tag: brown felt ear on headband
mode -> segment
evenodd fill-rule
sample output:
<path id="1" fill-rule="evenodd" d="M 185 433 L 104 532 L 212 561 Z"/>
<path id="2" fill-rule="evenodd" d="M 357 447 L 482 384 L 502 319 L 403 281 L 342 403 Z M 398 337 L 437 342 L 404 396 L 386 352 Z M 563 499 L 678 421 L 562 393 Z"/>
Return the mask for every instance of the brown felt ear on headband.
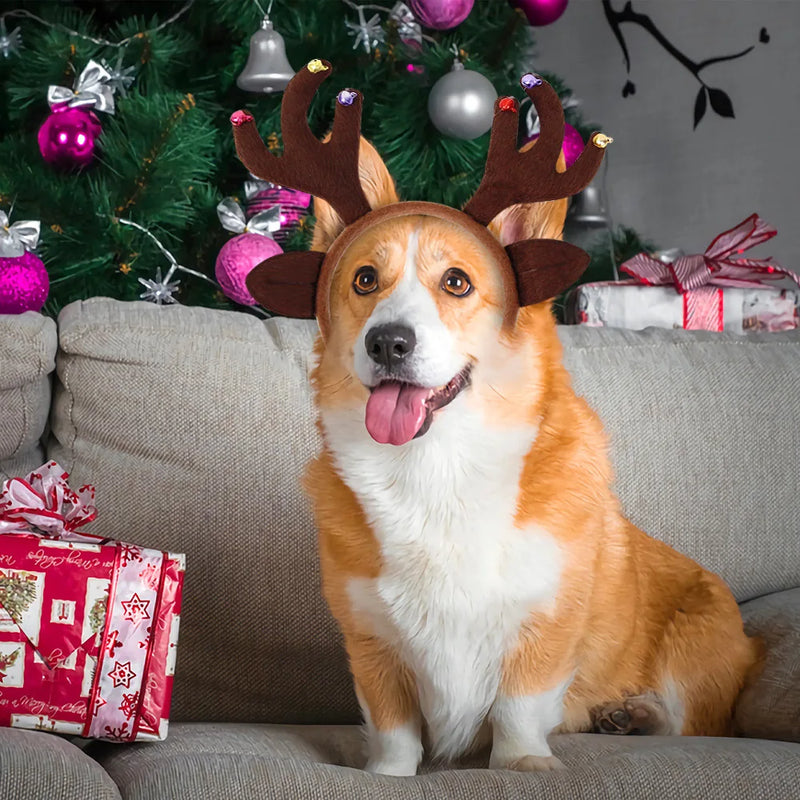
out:
<path id="1" fill-rule="evenodd" d="M 506 250 L 516 275 L 520 307 L 530 305 L 555 297 L 575 282 L 585 270 L 591 258 L 585 251 L 564 241 L 552 239 L 530 239 L 520 241 L 507 246 Z"/>
<path id="2" fill-rule="evenodd" d="M 273 313 L 294 318 L 315 318 L 315 305 L 316 285 L 325 254 L 317 251 L 292 251 L 269 258 L 257 265 L 246 277 L 247 289 L 260 305 Z"/>

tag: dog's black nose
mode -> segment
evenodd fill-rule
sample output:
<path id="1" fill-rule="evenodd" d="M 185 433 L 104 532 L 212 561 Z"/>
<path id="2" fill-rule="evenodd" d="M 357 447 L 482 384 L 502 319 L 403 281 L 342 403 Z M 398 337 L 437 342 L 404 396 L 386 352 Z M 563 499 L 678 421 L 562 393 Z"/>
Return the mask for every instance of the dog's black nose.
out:
<path id="1" fill-rule="evenodd" d="M 371 359 L 388 370 L 395 368 L 401 365 L 405 358 L 413 352 L 416 344 L 416 338 L 413 330 L 408 326 L 397 324 L 384 324 L 372 328 L 365 337 L 366 350 Z"/>

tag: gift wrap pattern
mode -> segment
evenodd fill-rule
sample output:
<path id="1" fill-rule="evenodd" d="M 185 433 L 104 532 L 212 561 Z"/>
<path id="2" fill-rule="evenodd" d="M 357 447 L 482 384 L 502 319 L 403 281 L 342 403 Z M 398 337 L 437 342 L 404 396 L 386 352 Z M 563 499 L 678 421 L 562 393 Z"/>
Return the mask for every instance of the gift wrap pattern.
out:
<path id="1" fill-rule="evenodd" d="M 180 619 L 181 594 L 185 565 L 183 556 L 77 533 L 75 527 L 94 517 L 94 507 L 87 507 L 66 484 L 59 467 L 51 461 L 25 482 L 18 478 L 6 483 L 0 502 L 0 725 L 57 732 L 114 741 L 155 740 L 166 738 Z M 90 486 L 79 491 L 86 496 Z"/>
<path id="2" fill-rule="evenodd" d="M 716 288 L 697 290 L 681 294 L 667 286 L 644 286 L 635 281 L 589 283 L 576 287 L 568 301 L 567 317 L 569 323 L 600 327 L 610 327 L 637 330 L 651 327 L 695 329 L 741 333 L 756 331 L 770 332 L 792 330 L 800 327 L 800 291 L 769 287 L 747 288 Z M 696 302 L 701 291 L 703 295 L 701 304 Z"/>

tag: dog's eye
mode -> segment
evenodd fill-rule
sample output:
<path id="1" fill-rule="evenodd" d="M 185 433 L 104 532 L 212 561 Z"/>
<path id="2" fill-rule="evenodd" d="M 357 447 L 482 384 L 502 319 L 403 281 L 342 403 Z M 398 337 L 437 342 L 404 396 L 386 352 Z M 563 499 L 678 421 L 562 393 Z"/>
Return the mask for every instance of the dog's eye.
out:
<path id="1" fill-rule="evenodd" d="M 359 294 L 367 294 L 376 290 L 378 286 L 377 273 L 373 266 L 362 266 L 357 271 L 354 278 L 353 283 L 354 290 Z"/>
<path id="2" fill-rule="evenodd" d="M 442 279 L 441 288 L 451 294 L 458 297 L 463 297 L 469 294 L 473 288 L 467 275 L 459 269 L 455 268 L 450 268 L 445 273 Z"/>

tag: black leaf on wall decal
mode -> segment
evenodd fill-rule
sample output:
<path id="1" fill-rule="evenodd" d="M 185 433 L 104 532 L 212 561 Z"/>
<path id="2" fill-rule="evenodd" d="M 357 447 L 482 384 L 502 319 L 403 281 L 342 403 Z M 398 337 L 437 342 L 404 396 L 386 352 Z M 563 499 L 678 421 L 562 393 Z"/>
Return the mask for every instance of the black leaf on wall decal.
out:
<path id="1" fill-rule="evenodd" d="M 676 60 L 694 75 L 700 84 L 700 89 L 696 98 L 694 108 L 694 128 L 703 118 L 709 105 L 718 116 L 731 118 L 735 117 L 733 105 L 729 95 L 721 89 L 709 87 L 700 76 L 701 71 L 712 64 L 741 58 L 755 48 L 755 44 L 735 54 L 709 58 L 698 62 L 691 59 L 668 40 L 648 15 L 634 11 L 632 0 L 627 1 L 621 11 L 615 11 L 611 5 L 611 0 L 602 0 L 604 11 L 608 22 L 621 48 L 626 65 L 626 71 L 630 74 L 631 62 L 626 42 L 620 27 L 624 22 L 638 25 L 651 34 L 654 40 Z M 635 94 L 636 87 L 629 78 L 622 90 L 623 98 Z M 767 29 L 762 27 L 759 34 L 759 42 L 768 43 L 770 39 Z"/>

